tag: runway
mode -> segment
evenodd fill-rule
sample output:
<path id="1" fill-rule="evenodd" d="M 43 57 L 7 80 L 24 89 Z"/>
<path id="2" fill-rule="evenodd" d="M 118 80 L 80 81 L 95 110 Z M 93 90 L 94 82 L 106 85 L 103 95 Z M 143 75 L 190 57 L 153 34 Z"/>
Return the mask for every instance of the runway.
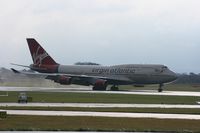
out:
<path id="1" fill-rule="evenodd" d="M 128 118 L 148 118 L 165 119 L 179 119 L 196 120 L 200 120 L 200 115 L 196 115 L 180 114 L 169 114 L 151 113 L 127 113 L 109 112 L 91 112 L 73 111 L 41 111 L 23 110 L 3 110 L 8 112 L 6 113 L 9 115 L 30 115 L 47 116 L 80 116 L 97 117 L 105 117 Z"/>
<path id="2" fill-rule="evenodd" d="M 167 119 L 179 119 L 196 120 L 200 120 L 200 115 L 184 114 L 172 114 L 150 113 L 133 113 L 111 112 L 93 112 L 71 111 L 44 111 L 22 110 L 6 110 L 7 114 L 14 115 L 31 115 L 52 116 L 80 116 L 101 117 L 113 117 L 120 118 L 118 117 L 133 118 L 146 118 Z M 145 95 L 155 95 L 180 96 L 195 96 L 199 97 L 200 96 L 200 92 L 172 91 L 164 91 L 160 93 L 155 90 L 143 90 L 121 91 L 94 91 L 93 92 L 91 88 L 61 88 L 29 87 L 0 87 L 0 91 L 6 91 L 4 92 L 14 91 L 25 92 L 29 91 L 44 92 L 60 92 L 87 93 L 95 93 L 116 94 L 124 94 Z M 0 103 L 1 108 L 2 107 L 55 107 L 75 107 L 96 108 L 169 108 L 196 109 L 200 109 L 200 105 L 184 105 L 162 104 L 124 104 L 92 103 L 30 103 L 26 104 L 12 103 Z M 199 101 L 197 101 L 197 104 L 199 104 Z"/>
<path id="3" fill-rule="evenodd" d="M 0 133 L 11 133 L 9 132 L 16 133 L 52 133 L 56 132 L 61 133 L 128 133 L 126 132 L 110 132 L 112 131 L 108 132 L 96 131 L 0 131 Z M 146 132 L 133 132 L 136 133 L 148 133 Z M 150 133 L 155 133 L 155 132 L 147 132 Z M 156 133 L 159 133 L 157 131 Z"/>
<path id="4" fill-rule="evenodd" d="M 164 104 L 116 104 L 98 103 L 26 103 L 0 103 L 0 107 L 74 107 L 91 108 L 177 108 L 193 109 L 197 108 L 200 109 L 200 105 L 182 105 Z"/>
<path id="5" fill-rule="evenodd" d="M 114 94 L 127 94 L 144 95 L 155 95 L 172 96 L 193 96 L 200 97 L 200 92 L 196 92 L 182 91 L 169 91 L 157 92 L 157 90 L 141 90 L 123 91 L 92 91 L 92 89 L 88 87 L 89 88 L 74 88 L 56 88 L 38 87 L 0 87 L 0 91 L 31 91 L 48 92 L 65 92 L 82 93 L 97 93 Z"/>
<path id="6" fill-rule="evenodd" d="M 97 131 L 99 132 L 95 131 L 97 132 L 93 131 L 83 131 L 85 132 L 81 131 L 0 131 L 0 133 L 52 133 L 56 132 L 61 133 L 128 133 L 126 132 L 103 132 Z M 146 132 L 133 132 L 136 133 L 148 133 Z M 150 133 L 155 133 L 153 132 L 147 132 Z"/>
<path id="7" fill-rule="evenodd" d="M 61 88 L 49 87 L 8 87 L 0 86 L 0 91 L 42 91 L 47 92 L 45 91 L 55 92 L 59 92 L 72 91 L 76 91 L 74 92 L 79 91 L 92 91 L 92 88 L 88 87 L 84 87 L 80 86 L 82 87 L 73 86 L 69 86 L 65 88 Z"/>

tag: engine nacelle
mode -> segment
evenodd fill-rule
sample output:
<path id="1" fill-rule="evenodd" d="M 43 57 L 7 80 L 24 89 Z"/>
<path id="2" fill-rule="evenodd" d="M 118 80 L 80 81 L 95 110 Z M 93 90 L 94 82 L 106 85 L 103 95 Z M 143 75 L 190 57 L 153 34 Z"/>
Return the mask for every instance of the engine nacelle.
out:
<path id="1" fill-rule="evenodd" d="M 107 81 L 106 80 L 98 79 L 97 79 L 94 84 L 93 90 L 106 90 L 107 85 Z"/>
<path id="2" fill-rule="evenodd" d="M 69 77 L 61 75 L 62 76 L 58 76 L 54 81 L 57 83 L 59 83 L 63 85 L 67 85 L 71 84 L 71 77 Z"/>

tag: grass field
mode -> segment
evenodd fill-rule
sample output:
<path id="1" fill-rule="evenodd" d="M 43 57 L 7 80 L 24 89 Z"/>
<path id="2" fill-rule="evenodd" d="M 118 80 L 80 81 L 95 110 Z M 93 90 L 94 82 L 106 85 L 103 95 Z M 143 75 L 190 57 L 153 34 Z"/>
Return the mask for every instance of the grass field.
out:
<path id="1" fill-rule="evenodd" d="M 162 119 L 124 118 L 116 118 L 94 117 L 78 117 L 44 116 L 22 116 L 8 115 L 8 117 L 4 119 L 0 119 L 0 130 L 31 130 L 64 131 L 155 131 L 160 132 L 158 131 L 181 132 L 179 133 L 186 132 L 190 133 L 193 132 L 200 132 L 200 120 L 174 120 L 168 119 L 166 120 Z M 68 92 L 64 93 L 58 92 L 26 92 L 28 96 L 33 98 L 33 102 L 44 102 L 67 103 L 124 103 L 147 104 L 196 104 L 196 101 L 200 101 L 200 97 L 182 96 L 162 96 L 144 95 L 122 94 L 114 94 L 92 93 L 78 93 Z M 82 111 L 114 112 L 122 112 L 161 113 L 191 114 L 200 114 L 200 109 L 174 109 L 152 108 L 90 108 L 60 107 L 0 107 L 0 109 L 20 109 L 43 110 L 51 110 Z M 166 85 L 165 88 L 166 90 L 195 91 L 199 91 L 199 86 L 185 85 Z M 17 102 L 19 92 L 8 92 L 8 96 L 0 96 L 0 102 Z M 150 86 L 142 88 L 140 87 L 124 86 L 123 90 L 134 89 L 157 89 L 157 86 Z M 5 95 L 5 92 L 0 92 L 0 94 Z"/>
<path id="2" fill-rule="evenodd" d="M 194 84 L 177 84 L 171 83 L 173 84 L 165 84 L 163 88 L 164 91 L 192 91 L 199 92 L 200 90 L 200 85 Z M 123 90 L 142 90 L 140 89 L 145 90 L 156 90 L 158 89 L 158 85 L 146 85 L 143 87 L 136 87 L 128 85 L 124 86 L 120 86 L 120 89 Z"/>
<path id="3" fill-rule="evenodd" d="M 148 119 L 120 118 L 116 118 L 94 117 L 67 117 L 41 116 L 17 116 L 11 115 L 13 116 L 9 116 L 5 119 L 1 119 L 0 122 L 0 130 L 31 130 L 38 131 L 36 130 L 55 131 L 158 131 L 166 131 L 181 132 L 179 133 L 188 132 L 199 132 L 200 130 L 200 121 L 196 120 L 173 120 L 169 119 L 165 120 L 159 119 Z"/>
<path id="4" fill-rule="evenodd" d="M 200 101 L 200 97 L 182 96 L 161 96 L 147 95 L 143 95 L 123 94 L 114 94 L 94 93 L 81 93 L 65 92 L 67 93 L 59 92 L 27 92 L 27 95 L 33 98 L 33 102 L 45 102 L 74 103 L 128 103 L 147 104 L 196 104 L 196 101 Z M 0 102 L 17 102 L 19 92 L 10 92 L 9 91 L 8 96 L 4 96 L 0 97 Z M 6 92 L 1 92 L 4 93 Z"/>

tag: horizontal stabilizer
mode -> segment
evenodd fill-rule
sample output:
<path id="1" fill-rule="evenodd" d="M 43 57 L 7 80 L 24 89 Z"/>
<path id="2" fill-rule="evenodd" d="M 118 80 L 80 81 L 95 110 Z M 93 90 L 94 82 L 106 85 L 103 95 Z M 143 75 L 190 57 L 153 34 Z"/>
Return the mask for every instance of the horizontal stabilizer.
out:
<path id="1" fill-rule="evenodd" d="M 10 69 L 15 73 L 21 73 L 19 71 L 13 68 Z"/>
<path id="2" fill-rule="evenodd" d="M 19 64 L 11 63 L 9 64 L 22 67 L 30 68 L 30 66 L 23 65 Z"/>

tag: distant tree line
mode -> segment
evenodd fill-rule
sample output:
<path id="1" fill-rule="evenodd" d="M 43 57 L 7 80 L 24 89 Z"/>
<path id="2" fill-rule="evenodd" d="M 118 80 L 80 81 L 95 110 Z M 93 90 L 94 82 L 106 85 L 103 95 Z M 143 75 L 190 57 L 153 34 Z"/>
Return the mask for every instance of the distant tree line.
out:
<path id="1" fill-rule="evenodd" d="M 200 84 L 200 74 L 196 74 L 191 72 L 192 73 L 186 74 L 178 74 L 178 78 L 175 82 L 175 83 L 180 84 L 188 84 L 186 83 L 193 84 Z"/>

